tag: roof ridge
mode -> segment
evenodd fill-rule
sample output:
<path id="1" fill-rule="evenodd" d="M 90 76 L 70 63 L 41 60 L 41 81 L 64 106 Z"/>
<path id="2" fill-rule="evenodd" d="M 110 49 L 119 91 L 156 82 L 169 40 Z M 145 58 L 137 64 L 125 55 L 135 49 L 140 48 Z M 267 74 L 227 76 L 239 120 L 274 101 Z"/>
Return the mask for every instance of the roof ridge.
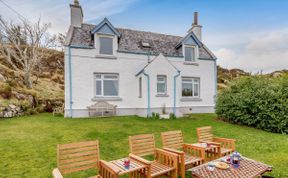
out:
<path id="1" fill-rule="evenodd" d="M 158 32 L 147 31 L 130 28 L 122 27 L 114 27 L 117 29 L 129 30 L 138 32 L 142 32 L 154 34 L 169 36 L 174 37 L 183 38 L 182 36 L 167 34 L 162 33 Z M 82 23 L 82 25 L 87 25 L 92 27 L 92 26 L 96 27 L 96 25 L 87 23 Z"/>
<path id="2" fill-rule="evenodd" d="M 182 36 L 167 34 L 166 34 L 158 32 L 154 32 L 141 30 L 128 28 L 118 27 L 115 28 L 119 29 L 128 30 L 140 32 L 150 33 L 155 34 L 169 36 L 173 37 L 184 38 Z"/>

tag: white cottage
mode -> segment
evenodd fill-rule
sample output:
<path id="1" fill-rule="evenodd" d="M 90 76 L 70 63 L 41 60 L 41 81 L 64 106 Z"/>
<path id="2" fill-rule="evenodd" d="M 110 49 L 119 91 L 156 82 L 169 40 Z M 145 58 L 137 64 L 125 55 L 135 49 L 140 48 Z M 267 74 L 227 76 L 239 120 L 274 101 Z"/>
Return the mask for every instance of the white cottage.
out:
<path id="1" fill-rule="evenodd" d="M 75 0 L 74 4 L 70 5 L 71 11 L 71 24 L 67 36 L 65 48 L 65 117 L 88 117 L 88 112 L 87 107 L 98 102 L 104 101 L 117 106 L 116 115 L 130 115 L 149 116 L 154 112 L 162 114 L 163 110 L 167 113 L 173 113 L 177 116 L 192 113 L 210 113 L 214 112 L 215 98 L 217 91 L 217 75 L 216 58 L 213 54 L 202 42 L 201 33 L 202 26 L 198 25 L 198 20 L 197 13 L 195 13 L 194 22 L 185 37 L 114 27 L 106 17 L 101 23 L 96 25 L 83 23 L 83 12 L 79 2 Z"/>

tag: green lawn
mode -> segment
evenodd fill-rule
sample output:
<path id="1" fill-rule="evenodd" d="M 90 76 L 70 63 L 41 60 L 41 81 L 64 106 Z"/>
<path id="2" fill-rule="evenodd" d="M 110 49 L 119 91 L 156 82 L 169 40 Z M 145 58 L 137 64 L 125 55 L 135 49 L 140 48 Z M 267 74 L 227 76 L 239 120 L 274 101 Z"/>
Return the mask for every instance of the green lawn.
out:
<path id="1" fill-rule="evenodd" d="M 196 141 L 196 128 L 209 125 L 213 126 L 214 134 L 220 137 L 234 138 L 237 139 L 237 150 L 245 156 L 274 166 L 273 172 L 269 175 L 276 177 L 288 177 L 288 136 L 271 133 L 251 128 L 229 124 L 215 120 L 216 115 L 210 114 L 201 114 L 193 115 L 193 118 L 189 118 L 174 120 L 148 120 L 143 118 L 133 117 L 125 117 L 85 119 L 67 119 L 60 117 L 53 117 L 52 114 L 38 114 L 40 115 L 30 116 L 0 121 L 0 151 L 1 155 L 0 164 L 0 177 L 51 177 L 51 171 L 56 165 L 56 145 L 66 143 L 90 140 L 100 140 L 100 150 L 102 159 L 109 160 L 124 157 L 128 155 L 128 136 L 131 135 L 147 133 L 154 133 L 157 140 L 157 146 L 160 146 L 160 132 L 178 129 L 182 129 L 184 136 L 184 140 L 191 143 Z M 69 176 L 71 177 L 88 176 L 95 173 L 93 171 L 76 174 Z"/>

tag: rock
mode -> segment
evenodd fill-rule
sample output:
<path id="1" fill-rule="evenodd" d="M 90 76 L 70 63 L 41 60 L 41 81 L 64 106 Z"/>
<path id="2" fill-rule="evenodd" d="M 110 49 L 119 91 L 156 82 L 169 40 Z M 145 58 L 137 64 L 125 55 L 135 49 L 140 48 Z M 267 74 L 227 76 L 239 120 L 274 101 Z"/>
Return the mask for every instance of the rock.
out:
<path id="1" fill-rule="evenodd" d="M 0 82 L 5 82 L 6 81 L 5 77 L 1 74 L 0 75 Z"/>
<path id="2" fill-rule="evenodd" d="M 8 107 L 12 109 L 11 110 L 17 109 L 15 108 L 18 107 L 13 104 L 9 104 Z"/>
<path id="3" fill-rule="evenodd" d="M 32 95 L 28 95 L 27 99 L 29 103 L 29 106 L 34 107 L 35 107 L 34 98 Z"/>
<path id="4" fill-rule="evenodd" d="M 21 93 L 15 92 L 13 92 L 13 95 L 19 100 L 23 100 L 27 99 L 27 96 Z"/>
<path id="5" fill-rule="evenodd" d="M 10 118 L 14 116 L 12 111 L 9 111 L 4 113 L 4 118 Z"/>
<path id="6" fill-rule="evenodd" d="M 9 104 L 8 107 L 12 109 L 11 110 L 17 109 L 15 108 L 18 106 L 12 105 L 14 104 Z"/>

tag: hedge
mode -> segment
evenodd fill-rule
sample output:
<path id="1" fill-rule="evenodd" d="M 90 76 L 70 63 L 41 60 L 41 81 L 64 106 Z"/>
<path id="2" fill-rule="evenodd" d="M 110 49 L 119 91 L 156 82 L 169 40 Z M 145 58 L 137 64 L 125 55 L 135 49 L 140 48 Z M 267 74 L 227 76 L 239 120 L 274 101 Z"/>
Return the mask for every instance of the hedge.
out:
<path id="1" fill-rule="evenodd" d="M 226 121 L 233 123 L 250 126 L 272 132 L 288 134 L 288 75 L 284 75 L 276 77 L 265 76 L 261 75 L 262 76 L 256 76 L 242 77 L 238 79 L 233 82 L 225 89 L 220 92 L 217 99 L 216 112 L 220 118 Z"/>

